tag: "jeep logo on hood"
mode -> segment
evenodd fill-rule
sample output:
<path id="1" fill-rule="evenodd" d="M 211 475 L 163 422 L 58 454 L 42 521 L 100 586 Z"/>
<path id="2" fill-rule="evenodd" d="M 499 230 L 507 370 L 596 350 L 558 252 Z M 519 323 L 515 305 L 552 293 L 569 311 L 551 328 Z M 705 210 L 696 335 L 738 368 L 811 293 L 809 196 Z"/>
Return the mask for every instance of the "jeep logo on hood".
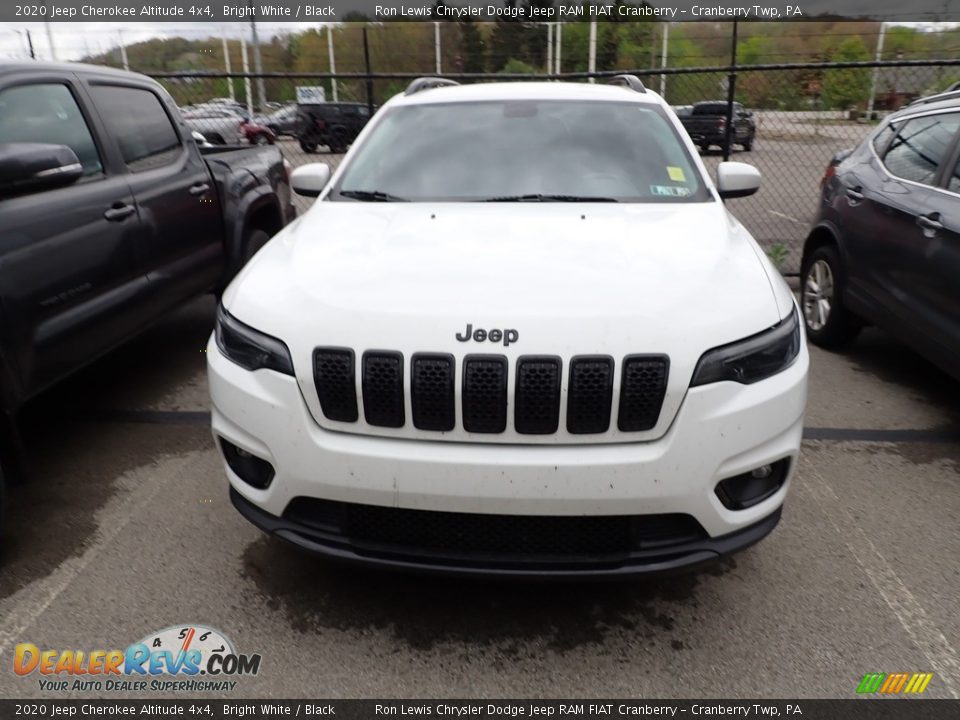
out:
<path id="1" fill-rule="evenodd" d="M 456 339 L 461 342 L 469 342 L 471 339 L 478 342 L 488 341 L 493 342 L 503 342 L 503 346 L 507 346 L 518 341 L 519 335 L 517 329 L 495 329 L 487 330 L 480 328 L 474 329 L 472 324 L 468 323 L 464 332 L 455 334 Z"/>

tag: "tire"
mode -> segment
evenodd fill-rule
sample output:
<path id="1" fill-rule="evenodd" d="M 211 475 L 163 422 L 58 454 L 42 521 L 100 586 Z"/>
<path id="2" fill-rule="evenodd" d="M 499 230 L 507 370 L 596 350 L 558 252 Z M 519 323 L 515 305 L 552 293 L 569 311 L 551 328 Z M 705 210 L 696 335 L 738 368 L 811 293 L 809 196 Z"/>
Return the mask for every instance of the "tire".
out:
<path id="1" fill-rule="evenodd" d="M 317 147 L 317 143 L 300 140 L 299 144 L 302 150 L 306 153 L 312 154 L 316 152 Z"/>
<path id="2" fill-rule="evenodd" d="M 243 246 L 241 251 L 240 268 L 246 265 L 249 261 L 269 240 L 271 236 L 265 231 L 259 228 L 252 228 L 247 233 L 244 239 Z"/>
<path id="3" fill-rule="evenodd" d="M 754 136 L 751 135 L 742 145 L 742 149 L 746 152 L 752 151 L 754 139 Z"/>
<path id="4" fill-rule="evenodd" d="M 212 144 L 220 145 L 224 145 L 226 144 L 223 136 L 218 133 L 214 133 L 206 136 L 208 141 Z"/>
<path id="5" fill-rule="evenodd" d="M 271 143 L 269 136 L 264 133 L 256 133 L 251 140 L 251 144 L 258 145 L 267 145 Z"/>
<path id="6" fill-rule="evenodd" d="M 328 141 L 328 147 L 331 154 L 342 154 L 346 152 L 347 147 L 347 143 L 342 132 L 335 132 Z"/>
<path id="7" fill-rule="evenodd" d="M 837 247 L 830 245 L 825 245 L 817 248 L 806 258 L 801 273 L 801 292 L 800 305 L 808 338 L 816 345 L 831 349 L 838 348 L 852 340 L 859 332 L 862 327 L 861 321 L 844 307 L 842 299 L 845 280 L 845 271 Z"/>

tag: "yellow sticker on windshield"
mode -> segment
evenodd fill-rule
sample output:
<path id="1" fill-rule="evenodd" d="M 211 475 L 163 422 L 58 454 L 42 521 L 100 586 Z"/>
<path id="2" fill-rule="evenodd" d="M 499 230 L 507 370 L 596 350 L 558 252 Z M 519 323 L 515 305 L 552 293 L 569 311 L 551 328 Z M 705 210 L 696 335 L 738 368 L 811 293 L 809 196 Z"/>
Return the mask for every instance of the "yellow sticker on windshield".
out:
<path id="1" fill-rule="evenodd" d="M 669 177 L 672 181 L 681 182 L 685 182 L 685 175 L 683 170 L 681 167 L 671 166 L 667 166 L 667 169 Z"/>

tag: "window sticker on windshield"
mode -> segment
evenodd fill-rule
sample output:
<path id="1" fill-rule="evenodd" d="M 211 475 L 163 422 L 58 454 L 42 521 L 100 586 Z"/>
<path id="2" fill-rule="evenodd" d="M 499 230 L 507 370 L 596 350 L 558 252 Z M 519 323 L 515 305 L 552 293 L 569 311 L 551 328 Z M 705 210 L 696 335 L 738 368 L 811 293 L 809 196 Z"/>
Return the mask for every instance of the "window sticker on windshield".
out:
<path id="1" fill-rule="evenodd" d="M 690 195 L 691 191 L 688 187 L 681 187 L 658 185 L 651 185 L 650 188 L 651 194 L 656 196 L 685 197 Z"/>
<path id="2" fill-rule="evenodd" d="M 686 180 L 684 172 L 681 167 L 673 166 L 667 166 L 667 170 L 669 177 L 672 181 L 679 182 L 685 182 Z"/>

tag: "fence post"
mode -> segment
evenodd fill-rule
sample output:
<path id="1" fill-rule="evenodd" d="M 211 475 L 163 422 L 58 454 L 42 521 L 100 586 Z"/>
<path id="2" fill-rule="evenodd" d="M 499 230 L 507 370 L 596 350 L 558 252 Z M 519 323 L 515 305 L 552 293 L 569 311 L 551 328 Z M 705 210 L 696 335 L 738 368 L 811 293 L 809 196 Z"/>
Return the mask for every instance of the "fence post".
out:
<path id="1" fill-rule="evenodd" d="M 737 52 L 738 25 L 737 21 L 733 21 L 730 72 L 728 76 L 727 106 L 727 110 L 723 156 L 724 161 L 729 160 L 733 125 L 733 105 L 735 96 Z"/>
<path id="2" fill-rule="evenodd" d="M 362 30 L 364 59 L 367 77 L 366 82 L 367 103 L 369 116 L 373 116 L 373 87 L 372 72 L 369 51 L 367 27 L 365 25 Z"/>

